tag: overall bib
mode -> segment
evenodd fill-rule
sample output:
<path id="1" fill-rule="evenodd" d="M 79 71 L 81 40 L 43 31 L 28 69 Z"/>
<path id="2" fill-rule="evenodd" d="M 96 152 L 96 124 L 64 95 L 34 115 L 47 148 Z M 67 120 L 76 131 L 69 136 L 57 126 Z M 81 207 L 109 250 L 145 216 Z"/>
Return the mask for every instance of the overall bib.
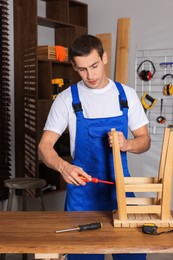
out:
<path id="1" fill-rule="evenodd" d="M 83 170 L 93 177 L 100 179 L 114 182 L 115 180 L 113 161 L 112 149 L 109 145 L 108 140 L 108 133 L 113 127 L 118 131 L 122 131 L 126 139 L 128 135 L 128 108 L 126 96 L 123 88 L 121 84 L 116 82 L 115 86 L 119 92 L 119 98 L 120 110 L 122 111 L 122 115 L 116 117 L 100 118 L 96 118 L 92 119 L 84 117 L 78 93 L 77 85 L 71 86 L 72 100 L 72 104 L 77 117 L 76 130 L 76 135 L 75 152 L 73 164 L 83 168 Z M 96 184 L 88 182 L 85 186 L 77 186 L 70 184 L 67 185 L 67 193 L 66 197 L 65 210 L 70 211 L 110 211 L 117 209 L 116 194 L 115 186 L 101 183 Z M 105 255 L 83 255 L 72 255 L 68 255 L 68 260 L 103 260 Z M 147 259 L 142 255 L 119 255 L 113 255 L 113 259 L 131 260 L 130 259 L 136 260 Z M 122 163 L 123 165 L 124 176 L 130 176 L 128 169 L 126 152 L 121 152 Z M 130 192 L 127 196 L 134 196 Z"/>

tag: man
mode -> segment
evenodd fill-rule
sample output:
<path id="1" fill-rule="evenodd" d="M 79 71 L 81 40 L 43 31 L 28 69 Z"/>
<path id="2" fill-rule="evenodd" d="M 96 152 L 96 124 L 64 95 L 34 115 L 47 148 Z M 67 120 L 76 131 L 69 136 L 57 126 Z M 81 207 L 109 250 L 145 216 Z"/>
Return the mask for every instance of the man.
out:
<path id="1" fill-rule="evenodd" d="M 100 40 L 94 36 L 90 35 L 82 35 L 73 42 L 69 51 L 69 55 L 73 68 L 80 76 L 82 80 L 76 84 L 60 93 L 54 102 L 50 111 L 39 146 L 39 156 L 46 165 L 60 173 L 66 182 L 68 182 L 65 209 L 69 211 L 102 210 L 112 210 L 117 208 L 115 187 L 104 184 L 95 184 L 90 182 L 86 183 L 83 178 L 90 181 L 92 176 L 102 180 L 115 181 L 113 166 L 113 162 L 111 144 L 111 136 L 110 131 L 112 127 L 118 131 L 118 135 L 124 172 L 124 176 L 129 176 L 127 163 L 126 152 L 139 153 L 147 151 L 150 146 L 150 139 L 147 128 L 148 121 L 135 90 L 127 86 L 116 83 L 106 77 L 105 72 L 105 65 L 107 62 L 107 55 L 104 51 Z M 60 158 L 54 149 L 54 145 L 67 127 L 69 128 L 71 153 L 73 160 L 72 165 Z M 79 260 L 89 259 L 100 260 L 104 259 L 104 255 L 69 255 L 68 260 Z M 112 259 L 146 259 L 144 255 L 132 255 L 114 255 Z M 128 127 L 133 135 L 133 139 L 128 139 Z"/>

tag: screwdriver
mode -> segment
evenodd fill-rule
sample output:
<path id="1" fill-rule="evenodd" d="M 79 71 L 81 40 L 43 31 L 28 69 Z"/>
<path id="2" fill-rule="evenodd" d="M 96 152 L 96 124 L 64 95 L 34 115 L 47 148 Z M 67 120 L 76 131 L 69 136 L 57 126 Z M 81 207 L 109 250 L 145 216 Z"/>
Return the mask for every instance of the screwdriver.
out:
<path id="1" fill-rule="evenodd" d="M 89 181 L 85 178 L 81 176 L 80 177 L 81 179 L 86 182 L 100 183 L 111 184 L 116 184 L 113 182 L 102 180 L 97 179 L 99 178 L 93 178 Z"/>
<path id="2" fill-rule="evenodd" d="M 94 222 L 96 223 L 92 223 L 83 225 L 78 225 L 78 227 L 65 229 L 63 230 L 58 230 L 54 232 L 59 233 L 61 233 L 70 231 L 74 231 L 76 230 L 80 232 L 83 231 L 89 230 L 93 230 L 98 229 L 102 227 L 102 223 L 98 222 Z"/>

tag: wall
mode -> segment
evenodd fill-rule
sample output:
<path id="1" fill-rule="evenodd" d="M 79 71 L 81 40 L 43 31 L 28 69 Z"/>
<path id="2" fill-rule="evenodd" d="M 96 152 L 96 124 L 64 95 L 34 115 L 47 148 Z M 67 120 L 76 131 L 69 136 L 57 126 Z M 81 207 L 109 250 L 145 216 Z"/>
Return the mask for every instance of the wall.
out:
<path id="1" fill-rule="evenodd" d="M 114 77 L 115 49 L 116 44 L 117 22 L 118 18 L 130 17 L 131 21 L 130 36 L 129 61 L 129 85 L 132 86 L 134 85 L 134 75 L 135 53 L 136 49 L 150 49 L 169 48 L 173 47 L 172 14 L 173 3 L 172 0 L 151 0 L 153 1 L 145 0 L 146 1 L 138 0 L 129 1 L 127 0 L 110 0 L 106 1 L 94 0 L 81 0 L 88 4 L 88 9 L 89 33 L 93 34 L 104 33 L 112 33 L 112 47 L 112 77 Z"/>
<path id="2" fill-rule="evenodd" d="M 93 34 L 104 33 L 112 33 L 112 55 L 111 62 L 112 66 L 111 73 L 112 79 L 114 79 L 115 56 L 117 25 L 118 18 L 129 17 L 131 18 L 130 38 L 129 59 L 128 86 L 134 87 L 135 79 L 135 53 L 137 49 L 168 49 L 173 47 L 172 13 L 173 7 L 173 0 L 155 0 L 149 1 L 135 0 L 131 1 L 127 0 L 110 0 L 106 1 L 94 0 L 80 0 L 83 2 L 88 4 L 89 33 Z M 136 175 L 142 175 L 140 174 L 149 175 L 154 174 L 157 170 L 158 166 L 161 143 L 159 142 L 153 143 L 149 152 L 141 155 L 129 155 L 129 164 L 131 172 Z M 11 82 L 12 104 L 12 160 L 13 158 L 12 171 L 14 175 L 14 108 L 14 84 L 13 61 L 13 1 L 9 0 L 10 16 L 10 44 L 11 66 Z M 60 196 L 60 203 L 65 199 L 62 193 Z M 58 195 L 54 201 L 58 201 Z M 39 10 L 40 13 L 43 10 Z"/>

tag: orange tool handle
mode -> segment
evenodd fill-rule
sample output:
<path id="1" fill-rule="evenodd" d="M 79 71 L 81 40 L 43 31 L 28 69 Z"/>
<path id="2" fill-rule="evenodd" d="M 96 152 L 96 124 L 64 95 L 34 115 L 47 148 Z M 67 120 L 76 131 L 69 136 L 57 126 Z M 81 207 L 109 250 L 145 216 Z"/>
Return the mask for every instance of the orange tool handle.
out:
<path id="1" fill-rule="evenodd" d="M 112 184 L 116 184 L 113 182 L 108 181 L 100 180 L 97 178 L 92 178 L 90 182 L 97 183 L 101 182 L 99 183 Z M 80 178 L 86 182 L 89 182 L 87 179 L 81 176 Z"/>

